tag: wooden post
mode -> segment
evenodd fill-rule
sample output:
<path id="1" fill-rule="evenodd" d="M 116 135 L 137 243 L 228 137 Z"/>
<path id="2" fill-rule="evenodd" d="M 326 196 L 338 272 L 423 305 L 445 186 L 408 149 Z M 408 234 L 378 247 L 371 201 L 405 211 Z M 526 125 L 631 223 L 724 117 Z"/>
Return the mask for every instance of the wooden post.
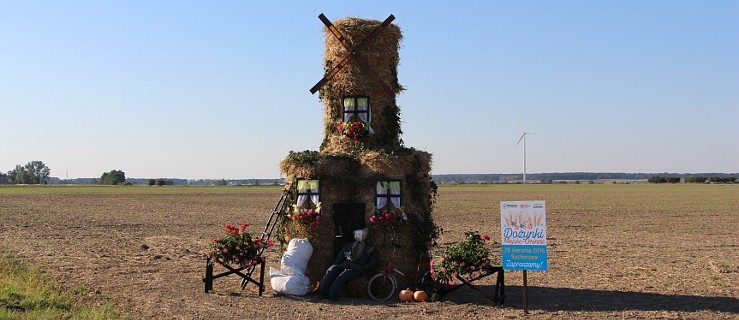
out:
<path id="1" fill-rule="evenodd" d="M 498 271 L 494 297 L 496 303 L 500 306 L 502 306 L 505 300 L 505 292 L 504 275 L 504 271 L 501 267 Z"/>
<path id="2" fill-rule="evenodd" d="M 204 276 L 203 280 L 205 283 L 205 293 L 207 293 L 213 289 L 213 265 L 209 263 L 208 259 L 206 259 L 206 265 L 205 278 Z"/>
<path id="3" fill-rule="evenodd" d="M 528 297 L 527 278 L 527 270 L 523 270 L 523 289 L 524 309 L 524 313 L 526 314 L 530 313 L 528 311 Z"/>
<path id="4" fill-rule="evenodd" d="M 260 282 L 259 289 L 259 296 L 263 296 L 262 295 L 265 290 L 264 280 L 265 270 L 266 258 L 262 257 L 260 257 L 261 261 L 260 268 L 260 279 L 259 284 Z"/>

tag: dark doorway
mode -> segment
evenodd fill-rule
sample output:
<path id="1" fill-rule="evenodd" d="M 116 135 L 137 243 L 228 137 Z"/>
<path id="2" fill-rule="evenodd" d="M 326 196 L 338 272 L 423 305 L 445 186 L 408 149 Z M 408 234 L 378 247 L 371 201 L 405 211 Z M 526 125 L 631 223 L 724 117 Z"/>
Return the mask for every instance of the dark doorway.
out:
<path id="1" fill-rule="evenodd" d="M 334 256 L 336 255 L 344 244 L 353 241 L 353 230 L 360 229 L 365 227 L 365 203 L 336 203 L 333 205 L 334 225 Z"/>

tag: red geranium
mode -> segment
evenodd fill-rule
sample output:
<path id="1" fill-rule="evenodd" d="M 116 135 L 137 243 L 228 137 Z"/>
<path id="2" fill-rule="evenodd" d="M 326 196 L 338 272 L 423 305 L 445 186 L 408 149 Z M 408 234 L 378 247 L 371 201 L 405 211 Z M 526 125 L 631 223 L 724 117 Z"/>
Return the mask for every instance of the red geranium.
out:
<path id="1" fill-rule="evenodd" d="M 369 133 L 369 127 L 364 121 L 358 120 L 360 121 L 352 121 L 340 123 L 337 128 L 339 132 L 355 141 L 357 141 L 359 137 L 367 136 Z"/>
<path id="2" fill-rule="evenodd" d="M 304 209 L 297 211 L 292 212 L 292 220 L 296 221 L 309 226 L 311 229 L 316 227 L 317 223 L 321 221 L 321 214 L 319 208 L 313 209 L 315 208 L 307 208 L 309 209 Z"/>
<path id="3" fill-rule="evenodd" d="M 211 264 L 215 263 L 236 264 L 243 267 L 248 267 L 256 265 L 260 262 L 259 251 L 265 246 L 273 246 L 274 244 L 269 240 L 265 245 L 260 238 L 256 238 L 246 231 L 250 224 L 242 224 L 240 228 L 229 224 L 225 227 L 226 229 L 223 236 L 214 240 L 204 252 L 208 257 Z"/>
<path id="4" fill-rule="evenodd" d="M 400 220 L 402 216 L 402 210 L 398 208 L 390 209 L 381 209 L 376 211 L 369 219 L 369 223 L 375 223 L 379 225 L 388 225 L 395 221 Z"/>

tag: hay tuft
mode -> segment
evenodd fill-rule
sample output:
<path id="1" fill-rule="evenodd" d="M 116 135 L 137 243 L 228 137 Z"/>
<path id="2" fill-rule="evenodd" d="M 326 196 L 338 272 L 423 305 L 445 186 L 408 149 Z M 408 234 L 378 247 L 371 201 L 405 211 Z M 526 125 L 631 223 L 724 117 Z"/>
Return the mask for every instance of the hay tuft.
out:
<path id="1" fill-rule="evenodd" d="M 431 154 L 426 152 L 412 149 L 402 149 L 398 152 L 394 153 L 388 153 L 381 151 L 369 151 L 362 154 L 359 159 L 363 167 L 372 174 L 377 175 L 384 175 L 390 177 L 402 177 L 406 175 L 418 173 L 428 173 L 431 169 Z"/>

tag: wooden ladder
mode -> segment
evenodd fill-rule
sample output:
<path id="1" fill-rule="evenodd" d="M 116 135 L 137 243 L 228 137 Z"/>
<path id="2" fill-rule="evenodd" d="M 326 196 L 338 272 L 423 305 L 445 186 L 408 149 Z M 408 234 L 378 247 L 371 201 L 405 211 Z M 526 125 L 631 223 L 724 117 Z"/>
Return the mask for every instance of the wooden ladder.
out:
<path id="1" fill-rule="evenodd" d="M 271 213 L 267 222 L 266 223 L 260 238 L 261 241 L 264 245 L 258 250 L 257 256 L 264 261 L 264 258 L 261 257 L 264 250 L 265 250 L 267 241 L 269 241 L 274 230 L 279 222 L 287 216 L 286 210 L 289 206 L 288 201 L 287 201 L 290 194 L 290 189 L 285 188 L 281 197 L 278 201 Z M 242 280 L 241 289 L 243 290 L 249 282 L 246 277 Z M 248 269 L 246 273 L 248 277 L 250 277 L 256 266 Z M 262 273 L 264 271 L 262 267 Z"/>

